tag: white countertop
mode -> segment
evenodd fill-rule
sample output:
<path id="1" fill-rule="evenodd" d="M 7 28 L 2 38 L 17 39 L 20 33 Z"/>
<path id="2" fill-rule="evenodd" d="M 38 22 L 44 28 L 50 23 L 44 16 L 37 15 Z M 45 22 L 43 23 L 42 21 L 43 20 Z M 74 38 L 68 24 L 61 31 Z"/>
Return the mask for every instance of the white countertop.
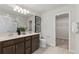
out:
<path id="1" fill-rule="evenodd" d="M 2 36 L 0 37 L 0 41 L 3 41 L 13 39 L 24 37 L 33 35 L 40 34 L 38 33 L 27 33 L 23 35 L 10 35 Z"/>

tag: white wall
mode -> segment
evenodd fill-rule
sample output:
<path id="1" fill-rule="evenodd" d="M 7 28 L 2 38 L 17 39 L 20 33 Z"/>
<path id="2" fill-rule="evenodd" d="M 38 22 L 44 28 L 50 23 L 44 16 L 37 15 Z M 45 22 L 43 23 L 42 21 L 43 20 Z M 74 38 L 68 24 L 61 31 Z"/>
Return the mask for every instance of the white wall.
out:
<path id="1" fill-rule="evenodd" d="M 69 20 L 70 24 L 68 25 L 70 25 L 69 32 L 69 36 L 70 34 L 69 39 L 70 39 L 69 42 L 69 50 L 75 52 L 75 47 L 76 49 L 75 44 L 75 36 L 74 38 L 75 34 L 73 33 L 72 32 L 72 22 L 74 22 L 76 18 L 76 17 L 75 13 L 76 15 L 75 10 L 76 12 L 75 8 L 76 9 L 75 5 L 69 5 L 71 6 L 66 6 L 56 9 L 54 9 L 44 13 L 41 15 L 42 19 L 42 34 L 44 37 L 45 39 L 46 37 L 47 43 L 48 44 L 51 46 L 55 46 L 55 34 L 56 36 L 55 31 L 55 16 L 59 14 L 68 13 L 69 13 L 70 18 L 70 22 Z"/>
<path id="2" fill-rule="evenodd" d="M 75 44 L 76 48 L 75 53 L 78 53 L 79 55 L 79 31 L 78 33 L 74 33 L 74 35 L 76 42 L 75 40 L 76 46 Z M 74 23 L 78 23 L 77 22 L 79 23 L 79 5 L 76 5 L 76 12 L 75 10 L 76 16 L 75 14 L 76 19 L 74 19 Z"/>
<path id="3" fill-rule="evenodd" d="M 55 20 L 54 13 L 55 12 L 51 13 L 51 11 L 48 12 L 44 13 L 43 15 L 42 13 L 41 19 L 42 17 L 41 24 L 41 29 L 42 35 L 46 40 L 48 46 L 54 46 L 55 44 L 54 45 L 55 41 L 54 43 L 55 37 L 55 22 L 54 18 Z"/>
<path id="4" fill-rule="evenodd" d="M 58 16 L 56 16 L 56 38 L 63 39 L 67 39 L 68 41 L 69 37 L 69 15 L 67 14 L 62 14 Z"/>

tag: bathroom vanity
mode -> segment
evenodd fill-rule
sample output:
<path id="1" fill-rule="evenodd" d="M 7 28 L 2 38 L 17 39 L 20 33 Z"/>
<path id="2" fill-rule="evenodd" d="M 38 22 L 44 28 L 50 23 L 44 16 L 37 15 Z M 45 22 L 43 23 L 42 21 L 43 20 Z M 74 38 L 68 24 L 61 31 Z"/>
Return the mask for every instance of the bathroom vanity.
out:
<path id="1" fill-rule="evenodd" d="M 0 54 L 30 54 L 37 50 L 39 47 L 39 34 L 37 33 L 28 33 L 30 34 L 20 35 L 16 35 L 10 36 L 0 37 Z"/>

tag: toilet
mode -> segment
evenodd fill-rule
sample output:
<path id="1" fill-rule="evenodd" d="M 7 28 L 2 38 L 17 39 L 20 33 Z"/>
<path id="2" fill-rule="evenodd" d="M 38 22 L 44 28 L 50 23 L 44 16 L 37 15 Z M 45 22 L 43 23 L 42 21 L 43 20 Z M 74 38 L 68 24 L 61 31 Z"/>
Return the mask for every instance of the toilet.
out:
<path id="1" fill-rule="evenodd" d="M 42 37 L 40 37 L 40 47 L 42 48 L 46 48 L 46 39 L 45 39 Z"/>
<path id="2" fill-rule="evenodd" d="M 40 47 L 42 48 L 46 48 L 46 40 L 44 39 L 40 39 Z"/>

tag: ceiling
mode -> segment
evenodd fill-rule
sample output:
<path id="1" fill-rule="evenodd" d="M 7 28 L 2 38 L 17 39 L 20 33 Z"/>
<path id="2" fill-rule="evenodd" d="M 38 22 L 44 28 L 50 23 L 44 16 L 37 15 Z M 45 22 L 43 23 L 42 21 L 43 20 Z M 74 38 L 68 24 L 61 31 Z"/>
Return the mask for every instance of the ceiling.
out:
<path id="1" fill-rule="evenodd" d="M 21 4 L 18 6 L 20 6 L 34 12 L 39 13 L 40 13 L 40 14 L 49 10 L 58 8 L 64 6 L 66 6 L 66 4 Z M 68 5 L 68 4 L 67 3 L 67 5 Z"/>
<path id="2" fill-rule="evenodd" d="M 6 4 L 2 5 L 1 3 L 0 8 L 0 10 L 8 12 L 13 14 L 13 12 L 16 16 L 18 13 L 13 11 L 13 9 L 16 5 L 20 6 L 20 7 L 30 11 L 33 13 L 37 14 L 41 14 L 49 10 L 51 10 L 62 7 L 63 6 L 68 6 L 66 5 L 70 6 L 67 4 Z M 31 15 L 27 15 L 27 17 L 32 15 L 34 14 L 29 14 Z"/>

